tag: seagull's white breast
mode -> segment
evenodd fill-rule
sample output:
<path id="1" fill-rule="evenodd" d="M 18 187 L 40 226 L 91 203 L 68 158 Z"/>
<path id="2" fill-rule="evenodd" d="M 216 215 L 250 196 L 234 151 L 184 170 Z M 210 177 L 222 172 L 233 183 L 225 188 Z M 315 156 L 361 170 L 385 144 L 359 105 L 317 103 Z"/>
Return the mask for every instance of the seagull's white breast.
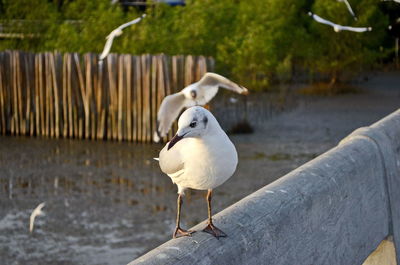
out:
<path id="1" fill-rule="evenodd" d="M 225 133 L 221 134 L 199 138 L 186 138 L 177 143 L 173 148 L 179 148 L 180 150 L 181 158 L 184 165 L 182 170 L 176 174 L 169 174 L 173 182 L 182 187 L 203 190 L 211 189 L 215 188 L 223 183 L 232 176 L 236 169 L 238 159 L 236 149 Z"/>

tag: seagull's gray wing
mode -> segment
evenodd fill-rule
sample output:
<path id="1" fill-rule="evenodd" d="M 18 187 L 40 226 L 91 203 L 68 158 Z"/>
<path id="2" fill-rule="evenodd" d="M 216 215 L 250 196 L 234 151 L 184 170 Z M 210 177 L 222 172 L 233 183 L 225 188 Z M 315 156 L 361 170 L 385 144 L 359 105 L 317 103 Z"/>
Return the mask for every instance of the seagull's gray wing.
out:
<path id="1" fill-rule="evenodd" d="M 194 103 L 190 104 L 190 100 L 186 99 L 183 93 L 179 92 L 174 94 L 169 95 L 164 98 L 160 106 L 157 116 L 158 128 L 157 128 L 159 136 L 162 137 L 166 136 L 166 135 L 170 129 L 172 124 L 176 119 L 184 107 L 188 107 L 194 105 Z"/>
<path id="2" fill-rule="evenodd" d="M 356 14 L 354 13 L 350 4 L 348 1 L 349 0 L 343 0 L 347 7 L 347 8 L 351 14 L 354 18 L 356 21 L 357 19 L 358 18 L 354 15 Z"/>
<path id="3" fill-rule="evenodd" d="M 322 18 L 317 15 L 310 12 L 309 14 L 311 15 L 314 20 L 320 23 L 332 26 L 333 27 L 338 26 L 336 27 L 340 27 L 341 26 L 332 22 Z"/>
<path id="4" fill-rule="evenodd" d="M 248 94 L 247 88 L 243 87 L 220 75 L 215 73 L 207 72 L 197 83 L 199 97 L 196 100 L 199 105 L 203 105 L 207 103 L 215 96 L 218 91 L 218 87 L 222 87 L 240 94 Z"/>
<path id="5" fill-rule="evenodd" d="M 182 173 L 183 173 L 184 168 L 184 164 L 181 158 L 181 155 L 178 148 L 172 148 L 168 150 L 168 142 L 160 152 L 159 157 L 159 161 L 160 167 L 163 172 L 171 177 L 171 178 L 176 177 Z"/>
<path id="6" fill-rule="evenodd" d="M 344 30 L 356 32 L 363 32 L 370 31 L 373 29 L 370 27 L 355 27 L 345 26 L 341 26 L 341 29 Z"/>

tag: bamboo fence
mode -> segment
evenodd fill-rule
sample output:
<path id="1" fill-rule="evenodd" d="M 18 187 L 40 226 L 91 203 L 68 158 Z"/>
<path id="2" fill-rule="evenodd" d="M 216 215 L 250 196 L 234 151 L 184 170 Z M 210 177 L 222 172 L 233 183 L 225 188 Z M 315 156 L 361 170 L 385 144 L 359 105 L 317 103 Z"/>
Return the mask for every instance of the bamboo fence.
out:
<path id="1" fill-rule="evenodd" d="M 0 134 L 40 136 L 55 138 L 97 139 L 124 140 L 142 142 L 151 142 L 156 123 L 157 111 L 162 100 L 165 96 L 183 89 L 187 85 L 200 79 L 205 72 L 212 70 L 214 63 L 213 59 L 202 56 L 181 56 L 151 55 L 147 54 L 138 56 L 110 54 L 103 63 L 99 64 L 97 55 L 89 53 L 82 56 L 75 53 L 30 53 L 18 51 L 2 51 L 0 55 Z M 172 137 L 171 132 L 167 138 Z"/>

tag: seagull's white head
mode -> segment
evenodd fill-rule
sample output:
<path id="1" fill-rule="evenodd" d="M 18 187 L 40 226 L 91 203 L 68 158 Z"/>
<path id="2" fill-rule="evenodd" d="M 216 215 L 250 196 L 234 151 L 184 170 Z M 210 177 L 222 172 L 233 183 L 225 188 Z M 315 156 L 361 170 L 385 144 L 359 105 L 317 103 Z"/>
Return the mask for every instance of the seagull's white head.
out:
<path id="1" fill-rule="evenodd" d="M 338 26 L 336 24 L 333 28 L 335 32 L 340 32 L 341 30 L 342 29 Z"/>
<path id="2" fill-rule="evenodd" d="M 199 96 L 202 96 L 200 95 L 199 94 L 199 86 L 198 88 L 197 83 L 193 83 L 186 87 L 182 91 L 184 95 L 187 99 L 194 100 Z"/>
<path id="3" fill-rule="evenodd" d="M 197 95 L 196 89 L 195 91 L 194 89 L 190 91 L 190 96 L 191 94 L 192 99 L 196 99 Z"/>
<path id="4" fill-rule="evenodd" d="M 209 111 L 204 108 L 199 106 L 195 106 L 190 108 L 183 112 L 179 119 L 178 124 L 178 130 L 176 134 L 168 144 L 168 150 L 174 146 L 177 142 L 185 138 L 191 138 L 189 137 L 199 138 L 206 134 L 210 126 L 210 121 L 214 121 L 215 119 Z"/>

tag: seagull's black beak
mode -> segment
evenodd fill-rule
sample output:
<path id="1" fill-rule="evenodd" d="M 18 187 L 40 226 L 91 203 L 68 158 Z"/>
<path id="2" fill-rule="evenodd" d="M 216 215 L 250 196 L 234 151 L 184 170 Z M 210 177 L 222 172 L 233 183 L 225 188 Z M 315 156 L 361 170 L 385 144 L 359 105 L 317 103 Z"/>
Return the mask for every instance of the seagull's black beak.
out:
<path id="1" fill-rule="evenodd" d="M 183 139 L 184 135 L 180 136 L 177 133 L 171 140 L 168 145 L 168 146 L 167 150 L 171 149 L 174 145 L 182 139 Z"/>

